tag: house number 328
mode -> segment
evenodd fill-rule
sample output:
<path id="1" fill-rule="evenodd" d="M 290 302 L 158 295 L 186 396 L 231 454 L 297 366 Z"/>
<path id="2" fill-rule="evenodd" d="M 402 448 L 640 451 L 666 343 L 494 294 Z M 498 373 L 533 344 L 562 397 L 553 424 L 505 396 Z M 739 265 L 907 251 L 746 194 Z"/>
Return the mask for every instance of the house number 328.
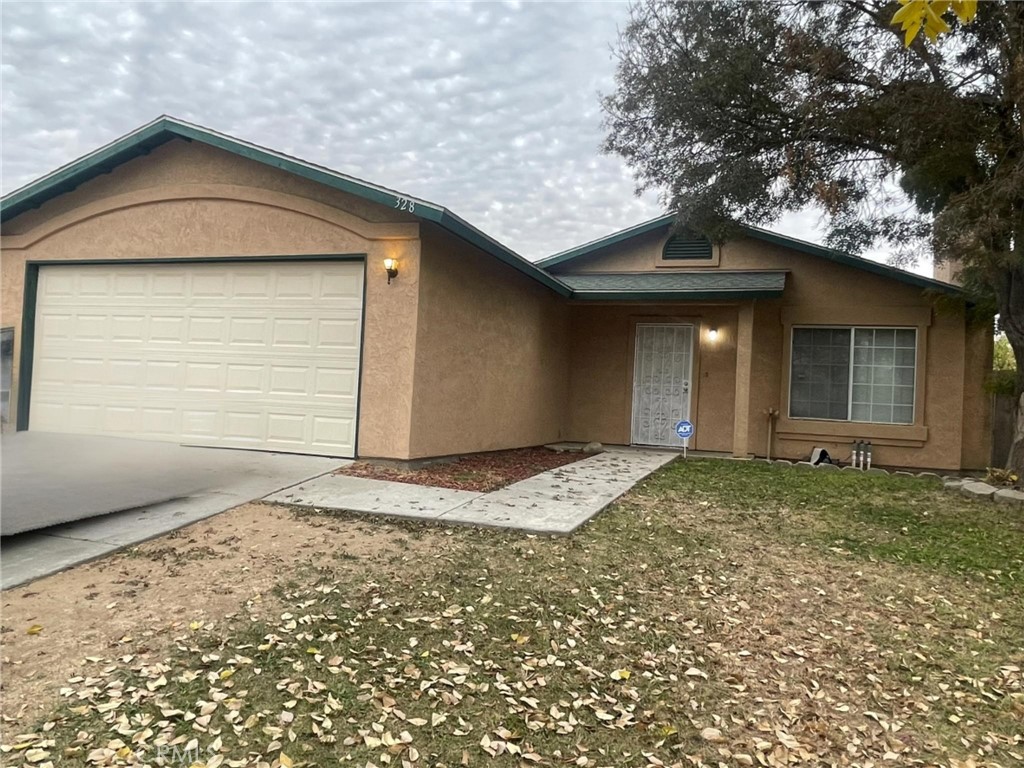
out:
<path id="1" fill-rule="evenodd" d="M 411 213 L 415 211 L 415 202 L 409 198 L 398 196 L 396 199 L 394 207 L 399 210 L 406 211 Z"/>

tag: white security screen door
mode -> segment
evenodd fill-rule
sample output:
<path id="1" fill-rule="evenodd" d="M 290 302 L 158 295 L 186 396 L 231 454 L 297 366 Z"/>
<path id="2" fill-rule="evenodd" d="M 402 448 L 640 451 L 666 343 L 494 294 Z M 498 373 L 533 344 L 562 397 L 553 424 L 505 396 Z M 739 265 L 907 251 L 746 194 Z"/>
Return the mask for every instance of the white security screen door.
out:
<path id="1" fill-rule="evenodd" d="M 363 263 L 350 261 L 192 263 L 42 266 L 39 274 L 30 418 L 31 430 L 124 436 L 204 445 L 352 457 L 355 447 L 363 297 Z"/>
<path id="2" fill-rule="evenodd" d="M 687 442 L 676 435 L 675 426 L 679 421 L 690 419 L 690 383 L 692 367 L 693 326 L 678 324 L 638 324 L 636 338 L 633 389 L 631 442 L 635 444 L 677 447 L 683 447 Z"/>

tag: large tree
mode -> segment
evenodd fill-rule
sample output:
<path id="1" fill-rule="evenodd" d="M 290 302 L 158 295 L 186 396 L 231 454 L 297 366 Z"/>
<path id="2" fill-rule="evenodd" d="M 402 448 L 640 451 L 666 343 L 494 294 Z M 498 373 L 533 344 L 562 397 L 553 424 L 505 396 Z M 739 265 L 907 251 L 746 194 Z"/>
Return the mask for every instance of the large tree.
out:
<path id="1" fill-rule="evenodd" d="M 983 2 L 970 25 L 950 19 L 951 32 L 934 40 L 920 34 L 907 47 L 903 30 L 891 23 L 899 3 L 856 0 L 769 2 L 678 2 L 643 0 L 635 5 L 618 45 L 617 89 L 604 100 L 608 136 L 605 149 L 623 156 L 635 171 L 640 188 L 658 189 L 685 225 L 718 237 L 728 237 L 735 222 L 767 224 L 786 212 L 817 205 L 829 225 L 828 245 L 851 253 L 884 245 L 903 261 L 929 253 L 937 260 L 953 260 L 974 300 L 996 311 L 1018 361 L 1024 357 L 1024 2 Z M 1010 465 L 1024 471 L 1024 430 L 1018 429 Z M 1018 365 L 1017 393 L 1024 425 L 1024 365 Z"/>

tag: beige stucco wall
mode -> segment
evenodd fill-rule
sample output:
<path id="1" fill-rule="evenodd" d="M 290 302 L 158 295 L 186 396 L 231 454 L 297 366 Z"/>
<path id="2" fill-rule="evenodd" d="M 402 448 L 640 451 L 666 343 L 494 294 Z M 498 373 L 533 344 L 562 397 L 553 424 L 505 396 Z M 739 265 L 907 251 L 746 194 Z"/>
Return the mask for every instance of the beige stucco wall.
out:
<path id="1" fill-rule="evenodd" d="M 759 300 L 729 309 L 729 320 L 722 318 L 725 308 L 699 304 L 650 307 L 577 303 L 573 308 L 569 436 L 573 439 L 597 439 L 615 443 L 628 442 L 632 370 L 632 347 L 636 317 L 644 315 L 718 324 L 728 330 L 713 352 L 704 333 L 700 345 L 701 376 L 696 381 L 696 448 L 764 456 L 768 449 L 768 408 L 780 409 L 781 415 L 774 425 L 773 456 L 796 459 L 806 457 L 814 446 L 821 446 L 845 460 L 854 439 L 871 440 L 877 464 L 947 469 L 976 468 L 987 464 L 990 438 L 989 401 L 981 386 L 991 357 L 991 334 L 968 327 L 964 310 L 944 301 L 941 310 L 918 287 L 748 237 L 716 247 L 719 264 L 702 269 L 782 269 L 788 271 L 786 288 L 782 299 Z M 793 324 L 845 324 L 916 326 L 919 340 L 917 403 L 915 425 L 877 425 L 788 418 L 788 342 Z M 643 235 L 602 252 L 552 269 L 557 273 L 654 271 L 668 268 L 659 258 L 665 235 Z M 741 372 L 750 368 L 749 382 L 737 381 L 737 361 Z"/>
<path id="2" fill-rule="evenodd" d="M 992 323 L 984 320 L 968 322 L 965 346 L 963 425 L 962 430 L 963 438 L 961 466 L 968 469 L 983 469 L 991 465 L 993 428 L 992 421 L 992 396 L 984 389 L 988 372 L 992 370 L 994 340 Z"/>
<path id="3" fill-rule="evenodd" d="M 15 327 L 15 372 L 11 403 L 16 403 L 21 342 L 21 317 L 26 260 L 115 259 L 336 254 L 367 254 L 367 280 L 358 449 L 361 454 L 406 458 L 409 454 L 420 257 L 419 227 L 414 219 L 272 168 L 199 144 L 175 140 L 15 219 L 4 226 L 2 249 L 2 325 Z M 381 262 L 387 256 L 399 258 L 401 277 L 388 286 Z"/>
<path id="4" fill-rule="evenodd" d="M 424 457 L 544 444 L 564 438 L 565 404 L 568 381 L 567 349 L 568 305 L 556 293 L 463 241 L 431 225 L 424 224 L 417 325 L 411 456 Z"/>
<path id="5" fill-rule="evenodd" d="M 692 446 L 698 450 L 731 451 L 732 445 L 738 307 L 734 305 L 595 304 L 579 302 L 572 306 L 570 341 L 570 388 L 567 435 L 569 440 L 586 441 L 594 440 L 610 444 L 628 444 L 630 440 L 634 345 L 637 324 L 646 322 L 693 323 L 699 342 L 695 347 L 691 388 L 691 415 L 698 427 Z M 708 331 L 712 328 L 719 330 L 715 341 L 709 340 Z"/>

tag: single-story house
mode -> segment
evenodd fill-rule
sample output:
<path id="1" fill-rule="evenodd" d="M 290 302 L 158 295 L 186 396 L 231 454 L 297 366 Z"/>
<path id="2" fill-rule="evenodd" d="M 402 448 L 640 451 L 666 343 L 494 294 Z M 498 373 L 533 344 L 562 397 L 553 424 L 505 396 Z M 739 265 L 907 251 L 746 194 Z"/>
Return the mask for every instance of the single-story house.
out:
<path id="1" fill-rule="evenodd" d="M 954 470 L 985 467 L 990 453 L 989 399 L 982 386 L 991 358 L 991 327 L 970 322 L 958 287 L 755 228 L 728 242 L 714 243 L 678 229 L 667 215 L 532 264 L 441 206 L 172 118 L 163 117 L 2 198 L 2 294 L 10 420 L 24 429 L 127 436 L 205 445 L 355 457 L 409 460 L 567 441 L 680 447 L 675 425 L 687 419 L 696 426 L 689 448 L 743 456 L 804 457 L 817 445 L 845 459 L 854 440 L 871 441 L 875 464 Z"/>

